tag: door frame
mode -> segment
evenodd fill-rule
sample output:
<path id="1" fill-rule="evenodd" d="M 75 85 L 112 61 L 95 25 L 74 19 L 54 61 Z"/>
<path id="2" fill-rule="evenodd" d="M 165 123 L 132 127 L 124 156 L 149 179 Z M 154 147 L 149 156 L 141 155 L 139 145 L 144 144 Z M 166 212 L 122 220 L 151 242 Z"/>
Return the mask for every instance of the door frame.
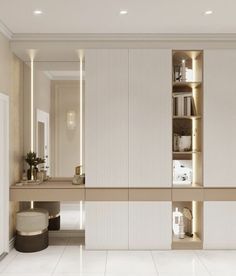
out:
<path id="1" fill-rule="evenodd" d="M 45 130 L 44 135 L 44 139 L 45 143 L 47 146 L 47 154 L 48 158 L 46 158 L 46 161 L 45 166 L 49 168 L 47 168 L 47 173 L 50 177 L 50 123 L 49 119 L 50 117 L 49 113 L 46 112 L 39 109 L 37 109 L 36 112 L 36 150 L 38 153 L 38 122 L 40 122 L 44 123 L 44 128 Z"/>
<path id="2" fill-rule="evenodd" d="M 2 163 L 0 159 L 0 166 L 4 169 L 1 171 L 5 172 L 3 175 L 3 180 L 0 179 L 0 240 L 2 240 L 2 243 L 0 245 L 0 255 L 9 252 L 9 191 L 10 183 L 9 160 L 9 96 L 8 96 L 4 94 L 0 93 L 0 102 L 4 103 L 3 120 L 3 126 L 5 135 L 3 137 L 4 148 L 3 157 L 4 163 L 3 161 Z"/>

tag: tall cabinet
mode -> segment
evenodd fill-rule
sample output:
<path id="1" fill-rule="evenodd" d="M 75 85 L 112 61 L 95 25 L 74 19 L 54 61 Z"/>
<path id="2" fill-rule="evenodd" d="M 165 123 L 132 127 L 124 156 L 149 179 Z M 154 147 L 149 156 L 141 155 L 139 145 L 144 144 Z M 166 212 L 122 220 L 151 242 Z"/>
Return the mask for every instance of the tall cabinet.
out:
<path id="1" fill-rule="evenodd" d="M 236 85 L 235 79 L 236 53 L 235 49 L 184 50 L 152 49 L 100 49 L 86 51 L 85 135 L 86 213 L 86 248 L 93 249 L 220 249 L 236 249 L 236 241 L 234 233 L 236 228 L 236 207 L 235 203 L 236 193 L 235 169 L 236 159 L 236 109 L 235 105 Z M 180 226 L 184 219 L 184 230 L 172 232 L 172 224 Z"/>
<path id="2" fill-rule="evenodd" d="M 171 50 L 130 49 L 118 50 L 114 49 L 102 50 L 86 50 L 86 57 L 85 130 L 85 154 L 86 188 L 128 188 L 171 187 L 171 54 Z M 133 201 L 123 200 L 105 202 L 95 201 L 86 201 L 86 247 L 96 249 L 138 249 L 149 247 L 167 249 L 171 247 L 171 202 L 157 201 L 139 202 L 134 193 Z"/>

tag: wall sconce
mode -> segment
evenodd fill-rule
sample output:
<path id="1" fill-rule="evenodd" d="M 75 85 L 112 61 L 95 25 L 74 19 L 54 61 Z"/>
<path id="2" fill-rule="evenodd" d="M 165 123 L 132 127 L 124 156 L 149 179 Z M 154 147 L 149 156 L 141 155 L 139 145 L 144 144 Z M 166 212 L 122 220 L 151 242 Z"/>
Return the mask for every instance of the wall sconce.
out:
<path id="1" fill-rule="evenodd" d="M 70 130 L 74 130 L 76 126 L 76 112 L 74 111 L 68 111 L 67 114 L 67 128 Z"/>

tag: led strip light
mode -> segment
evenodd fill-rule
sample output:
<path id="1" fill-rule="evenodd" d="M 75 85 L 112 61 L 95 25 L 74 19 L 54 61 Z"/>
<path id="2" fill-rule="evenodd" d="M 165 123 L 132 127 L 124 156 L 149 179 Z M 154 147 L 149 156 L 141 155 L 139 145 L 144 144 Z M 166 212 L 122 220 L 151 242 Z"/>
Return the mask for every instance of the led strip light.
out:
<path id="1" fill-rule="evenodd" d="M 79 98 L 80 102 L 80 157 L 81 173 L 83 173 L 83 52 L 81 49 L 79 52 L 80 71 L 80 100 Z M 83 203 L 84 202 L 80 201 L 80 230 L 84 229 L 83 228 Z"/>

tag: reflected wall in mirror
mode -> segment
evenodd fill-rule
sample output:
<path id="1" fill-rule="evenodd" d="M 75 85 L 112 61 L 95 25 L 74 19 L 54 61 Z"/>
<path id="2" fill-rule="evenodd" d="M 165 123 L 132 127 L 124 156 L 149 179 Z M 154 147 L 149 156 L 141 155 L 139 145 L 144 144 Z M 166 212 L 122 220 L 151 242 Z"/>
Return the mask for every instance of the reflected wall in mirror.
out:
<path id="1" fill-rule="evenodd" d="M 55 177 L 73 177 L 76 166 L 80 165 L 81 151 L 80 140 L 82 136 L 80 125 L 80 72 L 79 70 L 80 66 L 79 62 L 34 62 L 34 151 L 42 158 L 46 160 L 44 167 L 47 171 L 48 176 Z M 24 116 L 24 150 L 25 154 L 30 151 L 30 94 L 31 72 L 30 64 L 26 63 L 24 66 L 24 105 L 25 109 Z"/>
<path id="2" fill-rule="evenodd" d="M 69 177 L 73 176 L 74 172 L 74 168 L 80 164 L 80 137 L 79 116 L 80 112 L 79 91 L 79 82 L 76 80 L 53 80 L 51 87 L 51 103 L 52 108 L 51 112 L 52 116 L 51 123 L 52 121 L 52 144 L 51 148 L 52 158 L 55 162 L 52 162 L 52 176 L 63 177 Z"/>

